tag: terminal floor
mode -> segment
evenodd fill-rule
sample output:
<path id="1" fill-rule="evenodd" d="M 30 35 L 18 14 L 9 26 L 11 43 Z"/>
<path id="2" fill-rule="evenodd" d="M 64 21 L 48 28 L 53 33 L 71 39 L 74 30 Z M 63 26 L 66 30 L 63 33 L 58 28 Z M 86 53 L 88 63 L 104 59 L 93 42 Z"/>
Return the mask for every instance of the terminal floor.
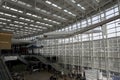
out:
<path id="1" fill-rule="evenodd" d="M 24 80 L 49 80 L 49 79 L 52 74 L 48 72 L 44 71 L 40 71 L 42 72 L 34 72 L 31 74 L 25 74 L 24 76 Z M 107 80 L 107 78 L 103 77 L 103 79 L 101 80 Z M 68 79 L 66 80 L 76 80 L 74 79 L 66 78 Z M 60 78 L 59 78 L 58 80 L 64 80 Z M 86 80 L 90 80 L 92 79 L 88 79 Z M 92 80 L 96 80 L 98 79 L 94 79 Z M 108 79 L 111 80 L 113 79 Z"/>
<path id="2" fill-rule="evenodd" d="M 49 79 L 52 74 L 44 71 L 40 72 L 34 72 L 31 74 L 25 74 L 24 79 L 27 80 L 49 80 Z M 64 80 L 60 78 L 59 78 L 58 80 Z M 69 78 L 66 80 L 72 80 L 74 79 L 69 79 Z"/>

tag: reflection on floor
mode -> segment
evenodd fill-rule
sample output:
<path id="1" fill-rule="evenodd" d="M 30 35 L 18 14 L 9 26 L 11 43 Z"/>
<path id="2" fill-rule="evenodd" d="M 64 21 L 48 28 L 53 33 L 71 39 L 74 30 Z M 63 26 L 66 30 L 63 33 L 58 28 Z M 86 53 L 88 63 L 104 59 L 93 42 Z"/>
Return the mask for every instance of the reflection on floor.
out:
<path id="1" fill-rule="evenodd" d="M 54 74 L 52 74 L 46 71 L 42 71 L 40 72 L 34 72 L 31 74 L 27 74 L 29 73 L 25 74 L 24 79 L 25 80 L 49 80 L 50 76 Z M 102 80 L 107 80 L 107 78 L 103 77 Z M 66 78 L 68 79 L 66 80 L 76 80 L 74 79 Z M 61 78 L 57 79 L 60 80 L 64 80 Z M 93 80 L 98 80 L 96 79 L 92 79 Z M 91 79 L 87 79 L 87 80 L 91 80 Z M 108 79 L 111 80 L 113 79 Z"/>
<path id="2" fill-rule="evenodd" d="M 40 71 L 42 72 L 34 72 L 31 74 L 26 74 L 25 76 L 25 80 L 49 80 L 49 78 L 52 74 L 49 73 L 44 71 Z"/>
<path id="3" fill-rule="evenodd" d="M 49 79 L 52 74 L 48 72 L 42 71 L 40 72 L 34 72 L 31 74 L 25 74 L 24 79 L 27 80 L 49 80 Z M 74 79 L 67 78 L 67 80 L 72 80 Z M 58 80 L 64 80 L 60 78 L 59 78 Z"/>

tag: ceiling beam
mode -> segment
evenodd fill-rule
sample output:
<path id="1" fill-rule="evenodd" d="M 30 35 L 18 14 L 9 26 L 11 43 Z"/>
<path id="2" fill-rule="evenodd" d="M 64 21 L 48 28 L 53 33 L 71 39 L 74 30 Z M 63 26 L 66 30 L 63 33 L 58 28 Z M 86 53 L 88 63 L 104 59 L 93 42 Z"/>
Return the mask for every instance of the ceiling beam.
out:
<path id="1" fill-rule="evenodd" d="M 24 26 L 21 28 L 22 27 L 17 27 L 15 28 L 21 29 L 25 29 L 25 27 L 29 27 L 30 29 L 29 25 L 20 24 L 18 23 L 14 23 L 13 21 L 9 22 L 9 21 L 0 20 L 0 22 L 4 22 L 8 24 L 6 25 L 9 26 L 9 24 L 15 24 L 13 25 Z M 30 28 L 34 28 L 44 30 L 43 28 L 33 27 Z"/>
<path id="2" fill-rule="evenodd" d="M 19 16 L 26 18 L 35 20 L 39 21 L 39 19 L 29 16 L 23 13 L 24 14 L 13 11 L 3 8 L 0 8 L 0 11 L 11 14 Z M 37 33 L 34 35 L 42 34 L 46 32 L 52 31 L 57 29 L 61 27 L 61 25 L 57 25 L 59 26 L 53 26 L 53 28 L 47 29 L 42 32 Z M 27 37 L 26 35 L 25 37 Z M 32 35 L 31 34 L 31 36 L 32 36 Z"/>
<path id="3" fill-rule="evenodd" d="M 34 20 L 34 21 L 38 21 L 48 24 L 50 23 L 47 21 L 43 21 L 43 19 L 36 18 L 25 14 L 26 13 L 18 13 L 18 12 L 7 9 L 1 7 L 0 10 L 2 12 L 3 12 L 11 14 L 22 17 Z M 52 26 L 59 26 L 57 25 L 53 24 L 55 25 Z M 50 25 L 52 25 L 51 23 Z M 48 27 L 49 27 L 49 26 L 48 25 Z"/>
<path id="4" fill-rule="evenodd" d="M 99 6 L 98 2 L 95 0 L 91 0 L 92 2 L 95 6 Z"/>
<path id="5" fill-rule="evenodd" d="M 102 6 L 98 5 L 101 7 L 101 11 L 106 9 L 112 6 L 113 6 L 118 2 L 116 1 L 114 2 L 112 3 L 114 4 L 109 4 L 108 2 L 101 5 Z M 60 25 L 62 26 L 60 27 L 59 27 L 55 29 L 56 28 L 44 31 L 44 33 L 49 32 L 52 31 L 56 30 L 57 29 L 61 29 L 65 27 L 65 26 Z M 20 38 L 29 37 L 30 37 L 38 35 L 43 34 L 43 33 L 35 33 L 37 34 L 33 34 L 29 36 L 24 36 Z M 99 12 L 97 11 L 96 10 L 93 14 L 93 9 L 92 12 L 91 10 L 89 14 L 88 12 L 88 17 L 93 15 Z M 65 25 L 68 26 L 76 22 L 76 20 L 73 20 L 73 22 L 70 22 L 69 25 Z M 79 18 L 78 16 L 77 21 L 81 21 L 82 20 L 80 16 Z M 105 4 L 106 4 L 108 3 L 108 5 L 106 7 Z M 92 14 L 91 15 L 91 13 L 92 13 Z M 79 33 L 78 32 L 78 34 L 79 34 Z"/>
<path id="6" fill-rule="evenodd" d="M 72 6 L 78 10 L 83 13 L 85 13 L 85 11 L 79 7 L 71 1 L 69 0 L 65 0 L 68 4 Z"/>
<path id="7" fill-rule="evenodd" d="M 93 24 L 87 27 L 85 27 L 81 29 L 77 29 L 77 31 L 75 30 L 69 34 L 65 34 L 68 36 L 64 37 L 61 36 L 61 38 L 66 38 L 71 37 L 78 34 L 82 34 L 90 30 L 92 30 L 98 27 L 103 27 L 101 26 L 105 27 L 102 25 L 106 25 L 105 24 L 118 19 L 120 18 L 120 15 L 116 15 L 118 16 L 115 16 L 111 18 L 107 19 L 95 24 Z M 55 38 L 54 37 L 54 39 L 55 39 Z"/>
<path id="8" fill-rule="evenodd" d="M 45 27 L 50 28 L 50 27 L 40 24 L 33 22 L 23 20 L 18 18 L 14 18 L 9 16 L 1 15 L 0 13 L 0 17 L 3 18 L 10 19 L 11 20 L 18 21 L 30 24 L 37 25 L 43 27 Z"/>
<path id="9" fill-rule="evenodd" d="M 30 29 L 28 30 L 27 28 L 28 31 L 25 31 L 27 30 L 23 28 L 19 29 L 21 28 L 15 29 L 7 28 L 8 25 L 1 25 L 4 27 L 0 27 L 0 30 L 3 31 L 5 31 L 1 29 L 5 29 L 14 30 L 14 31 L 15 34 L 16 32 L 17 31 L 21 31 L 23 34 L 22 35 L 20 34 L 18 35 L 17 33 L 16 35 L 14 34 L 15 35 L 15 36 L 12 37 L 18 36 L 18 37 L 28 36 L 30 35 L 28 34 L 29 35 L 24 35 L 24 31 L 25 32 L 26 32 L 30 31 L 28 32 L 32 34 L 33 34 L 37 32 L 38 33 L 43 32 L 41 31 L 36 31 L 34 30 L 36 32 L 33 32 L 34 31 Z M 2 22 L 4 22 L 9 24 L 11 23 L 6 21 L 0 20 Z M 16 25 L 20 25 L 18 24 L 16 24 L 15 22 Z M 21 23 L 21 25 L 22 25 L 22 24 Z M 22 29 L 24 30 L 21 30 Z M 44 31 L 44 30 L 43 29 L 43 31 Z M 13 31 L 12 30 L 12 32 L 13 32 Z M 13 24 L 14 24 L 14 23 L 13 23 Z M 32 31 L 32 32 L 31 32 L 31 31 Z M 17 38 L 17 37 L 16 37 L 16 38 Z"/>
<path id="10" fill-rule="evenodd" d="M 83 1 L 85 2 L 92 8 L 96 11 L 98 7 L 96 7 L 92 4 L 85 0 Z"/>
<path id="11" fill-rule="evenodd" d="M 77 15 L 79 15 L 79 13 L 74 10 L 72 10 L 68 7 L 66 7 L 66 4 L 60 4 L 61 0 L 60 1 L 58 0 L 59 2 L 53 0 L 49 0 L 51 1 L 55 4 L 56 4 L 62 8 L 67 10 Z M 64 1 L 65 0 L 63 0 L 63 1 Z"/>
<path id="12" fill-rule="evenodd" d="M 24 5 L 19 4 L 19 3 L 8 0 L 4 0 L 7 2 L 13 4 L 13 5 L 18 6 L 24 9 L 29 10 L 32 12 L 34 11 L 36 13 L 40 15 L 41 14 L 50 19 L 55 20 L 59 22 L 63 22 L 63 20 L 53 16 L 50 15 L 52 14 L 48 14 L 39 10 L 40 11 L 37 10 L 33 7 L 28 7 Z"/>
<path id="13" fill-rule="evenodd" d="M 47 6 L 47 7 L 57 11 L 62 14 L 71 19 L 71 18 L 75 18 L 75 17 L 67 13 L 60 9 L 53 7 L 52 6 L 47 4 L 48 3 L 44 3 L 46 2 L 42 0 L 36 0 L 36 2 L 41 3 Z"/>

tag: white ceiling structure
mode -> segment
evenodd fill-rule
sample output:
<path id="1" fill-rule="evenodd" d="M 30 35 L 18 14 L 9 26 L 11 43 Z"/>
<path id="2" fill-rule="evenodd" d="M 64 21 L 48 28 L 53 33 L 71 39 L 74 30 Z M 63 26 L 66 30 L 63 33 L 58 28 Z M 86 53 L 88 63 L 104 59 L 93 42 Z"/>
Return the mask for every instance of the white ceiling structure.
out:
<path id="1" fill-rule="evenodd" d="M 116 4 L 117 0 L 0 0 L 0 31 L 6 31 L 13 32 L 14 36 L 12 37 L 17 38 L 21 38 L 38 35 L 53 31 L 59 29 L 60 29 L 74 23 L 78 20 L 80 20 L 86 17 L 86 15 L 89 16 L 94 14 L 100 11 L 97 9 L 103 9 L 108 8 L 113 5 Z"/>

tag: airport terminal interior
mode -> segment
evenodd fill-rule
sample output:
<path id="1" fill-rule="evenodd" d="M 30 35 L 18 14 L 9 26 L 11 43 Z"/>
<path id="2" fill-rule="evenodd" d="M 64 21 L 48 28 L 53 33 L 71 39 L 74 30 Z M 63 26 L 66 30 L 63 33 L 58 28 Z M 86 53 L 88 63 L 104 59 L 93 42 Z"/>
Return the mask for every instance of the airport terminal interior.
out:
<path id="1" fill-rule="evenodd" d="M 120 80 L 120 0 L 0 0 L 0 80 Z"/>

